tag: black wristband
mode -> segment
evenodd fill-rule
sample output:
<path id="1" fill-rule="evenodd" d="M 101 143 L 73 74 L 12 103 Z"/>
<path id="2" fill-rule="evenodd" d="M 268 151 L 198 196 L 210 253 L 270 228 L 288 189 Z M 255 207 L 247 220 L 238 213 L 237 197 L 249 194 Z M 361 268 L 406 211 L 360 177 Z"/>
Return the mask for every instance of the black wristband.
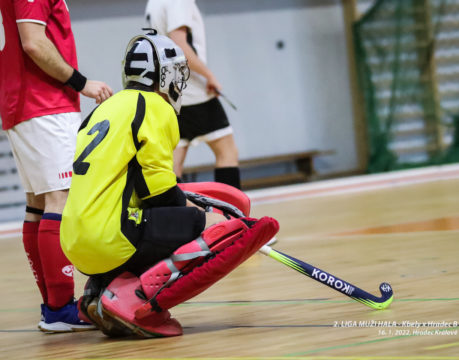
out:
<path id="1" fill-rule="evenodd" d="M 65 86 L 66 85 L 78 92 L 80 92 L 85 86 L 87 79 L 87 78 L 80 73 L 80 72 L 75 69 L 74 70 L 71 77 L 65 82 Z"/>

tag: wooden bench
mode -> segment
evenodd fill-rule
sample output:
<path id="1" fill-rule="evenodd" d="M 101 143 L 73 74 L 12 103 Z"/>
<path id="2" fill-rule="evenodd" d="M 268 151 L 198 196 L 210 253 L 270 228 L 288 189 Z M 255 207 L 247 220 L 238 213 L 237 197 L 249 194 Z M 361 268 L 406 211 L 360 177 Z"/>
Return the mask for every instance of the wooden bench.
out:
<path id="1" fill-rule="evenodd" d="M 241 172 L 241 187 L 245 190 L 297 183 L 309 181 L 313 178 L 316 173 L 314 167 L 314 158 L 320 156 L 333 154 L 335 151 L 325 151 L 314 150 L 310 151 L 255 158 L 239 161 Z M 185 167 L 183 173 L 183 179 L 186 181 L 198 181 L 198 175 L 205 173 L 212 173 L 214 168 L 214 164 Z M 248 170 L 254 170 L 258 169 L 260 173 L 269 168 L 281 167 L 282 165 L 286 166 L 290 165 L 291 170 L 265 176 L 247 176 Z M 272 173 L 277 171 L 267 171 Z"/>

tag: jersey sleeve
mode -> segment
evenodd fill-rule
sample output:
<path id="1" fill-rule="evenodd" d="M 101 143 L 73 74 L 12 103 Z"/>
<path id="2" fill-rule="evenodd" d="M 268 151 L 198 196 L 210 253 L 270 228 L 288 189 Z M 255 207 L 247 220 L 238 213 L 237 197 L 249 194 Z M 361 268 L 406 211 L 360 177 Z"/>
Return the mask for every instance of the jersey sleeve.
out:
<path id="1" fill-rule="evenodd" d="M 144 200 L 143 203 L 147 207 L 161 207 L 182 206 L 186 206 L 186 197 L 183 191 L 182 191 L 177 185 L 159 195 L 150 197 Z"/>
<path id="2" fill-rule="evenodd" d="M 51 0 L 35 0 L 31 2 L 27 0 L 13 0 L 17 22 L 34 22 L 42 24 L 46 26 L 49 17 L 51 13 Z"/>
<path id="3" fill-rule="evenodd" d="M 147 117 L 143 121 L 138 133 L 138 140 L 141 145 L 136 155 L 136 159 L 140 167 L 142 181 L 137 181 L 136 191 L 138 195 L 142 200 L 161 195 L 177 185 L 176 176 L 173 170 L 173 151 L 179 140 L 179 133 L 177 119 L 171 106 L 161 99 L 165 103 L 161 106 L 154 106 L 158 109 L 152 113 L 147 113 Z"/>
<path id="4" fill-rule="evenodd" d="M 183 26 L 190 28 L 192 27 L 192 19 L 194 0 L 176 0 L 167 2 L 166 8 L 167 24 L 167 34 Z"/>

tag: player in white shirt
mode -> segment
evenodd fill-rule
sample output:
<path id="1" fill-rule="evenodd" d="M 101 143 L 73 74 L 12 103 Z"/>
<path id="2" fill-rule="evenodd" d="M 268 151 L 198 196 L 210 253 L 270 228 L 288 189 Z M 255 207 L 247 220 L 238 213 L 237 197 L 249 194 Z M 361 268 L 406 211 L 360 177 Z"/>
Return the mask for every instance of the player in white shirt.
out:
<path id="1" fill-rule="evenodd" d="M 225 112 L 217 96 L 220 92 L 222 87 L 210 69 L 206 66 L 206 48 L 204 24 L 199 10 L 194 0 L 149 0 L 147 4 L 145 14 L 147 26 L 157 30 L 159 34 L 166 35 L 182 48 L 187 59 L 191 71 L 191 75 L 183 92 L 182 99 L 182 106 L 179 117 L 180 141 L 174 153 L 174 170 L 178 178 L 182 177 L 183 166 L 189 146 L 204 140 L 216 156 L 215 181 L 225 183 L 240 189 L 240 174 L 238 165 L 238 153 L 233 134 L 233 129 L 229 123 Z"/>

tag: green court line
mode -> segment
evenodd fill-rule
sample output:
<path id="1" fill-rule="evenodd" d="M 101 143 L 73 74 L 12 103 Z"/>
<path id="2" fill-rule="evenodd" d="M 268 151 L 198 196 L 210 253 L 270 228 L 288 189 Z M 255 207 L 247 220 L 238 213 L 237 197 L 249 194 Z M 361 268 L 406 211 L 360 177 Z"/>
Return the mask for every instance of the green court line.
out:
<path id="1" fill-rule="evenodd" d="M 245 328 L 258 329 L 262 328 L 277 329 L 287 328 L 291 329 L 306 328 L 348 328 L 344 326 L 337 326 L 334 324 L 268 324 L 263 325 L 227 325 L 218 327 L 215 331 L 239 329 Z M 39 332 L 39 329 L 12 329 L 10 330 L 0 329 L 0 333 L 11 333 L 34 332 Z M 420 325 L 424 329 L 434 329 L 440 331 L 458 329 L 459 327 L 452 327 L 445 329 L 437 329 L 433 326 L 428 326 Z M 386 329 L 386 327 L 374 326 L 368 326 L 364 327 L 356 327 L 359 328 L 366 328 L 364 329 L 373 328 L 379 328 Z M 397 324 L 390 327 L 397 327 L 406 328 L 409 326 L 405 326 L 401 323 Z M 199 326 L 185 326 L 184 329 L 190 329 L 199 328 Z M 416 335 L 402 335 L 399 337 L 418 336 L 423 336 L 415 334 Z M 386 339 L 399 338 L 397 337 L 387 337 Z"/>
<path id="2" fill-rule="evenodd" d="M 459 358 L 456 356 L 315 356 L 311 357 L 296 357 L 295 360 L 452 360 Z M 287 357 L 267 357 L 262 356 L 258 357 L 214 357 L 210 358 L 206 357 L 192 358 L 142 358 L 129 359 L 132 360 L 205 360 L 276 360 L 287 360 L 291 358 Z M 126 360 L 126 358 L 84 358 L 83 360 Z M 60 358 L 55 360 L 70 360 L 70 358 Z"/>
<path id="3" fill-rule="evenodd" d="M 393 301 L 400 302 L 415 302 L 432 301 L 458 301 L 459 299 L 459 298 L 434 298 L 432 299 L 396 299 Z"/>
<path id="4" fill-rule="evenodd" d="M 19 312 L 38 312 L 39 310 L 38 306 L 33 308 L 18 308 L 14 309 L 2 308 L 1 307 L 0 312 L 14 312 L 12 313 Z"/>
<path id="5" fill-rule="evenodd" d="M 283 305 L 287 304 L 291 305 L 300 304 L 325 303 L 343 303 L 352 302 L 354 301 L 340 300 L 316 299 L 304 299 L 302 300 L 272 300 L 250 301 L 212 301 L 192 302 L 188 302 L 178 305 L 183 307 L 204 306 L 233 306 L 268 305 Z"/>
<path id="6" fill-rule="evenodd" d="M 238 301 L 206 301 L 188 302 L 178 305 L 179 307 L 210 306 L 250 306 L 257 305 L 255 306 L 264 305 L 283 305 L 320 304 L 352 303 L 356 302 L 353 300 L 341 300 L 319 299 L 295 299 L 293 300 L 272 300 Z M 420 298 L 418 299 L 394 299 L 394 302 L 418 302 L 441 301 L 459 301 L 459 298 Z M 0 312 L 33 312 L 37 311 L 37 307 L 32 308 L 19 308 L 15 309 L 9 308 L 0 308 Z"/>
<path id="7" fill-rule="evenodd" d="M 340 300 L 318 299 L 299 299 L 297 300 L 272 300 L 250 301 L 210 301 L 192 302 L 188 302 L 178 305 L 181 306 L 219 306 L 223 305 L 236 306 L 259 305 L 266 305 L 303 304 L 320 303 L 318 304 L 326 303 L 324 304 L 331 303 L 329 304 L 338 303 L 355 303 L 355 300 Z M 421 298 L 419 299 L 394 299 L 394 302 L 417 302 L 440 301 L 459 301 L 459 298 L 435 298 L 427 299 Z"/>
<path id="8" fill-rule="evenodd" d="M 288 324 L 284 325 L 230 325 L 218 327 L 215 331 L 229 330 L 246 328 L 257 329 L 267 328 L 272 329 L 278 329 L 287 328 L 291 329 L 304 328 L 331 328 L 336 327 L 332 324 L 304 324 L 300 325 Z M 37 332 L 41 331 L 37 328 L 38 329 L 14 329 L 10 330 L 0 329 L 0 333 L 16 333 Z M 195 327 L 190 327 L 184 326 L 184 330 L 190 329 L 199 328 L 199 326 Z"/>
<path id="9" fill-rule="evenodd" d="M 287 356 L 291 357 L 295 357 L 305 355 L 312 354 L 325 351 L 332 350 L 347 348 L 352 347 L 363 345 L 388 341 L 404 338 L 411 336 L 412 335 L 407 335 L 405 336 L 399 336 L 383 338 L 371 340 L 360 342 L 346 344 L 333 346 L 329 347 L 319 348 L 303 352 L 288 354 Z"/>
<path id="10" fill-rule="evenodd" d="M 425 350 L 435 350 L 442 349 L 446 348 L 459 346 L 459 342 L 453 342 L 455 343 L 450 343 L 438 345 L 427 347 L 426 346 Z"/>
<path id="11" fill-rule="evenodd" d="M 369 344 L 395 340 L 406 338 L 423 336 L 424 335 L 411 334 L 409 335 L 405 335 L 389 337 L 385 337 L 383 338 L 365 341 L 346 344 L 314 349 L 303 352 L 288 354 L 287 356 L 291 357 L 295 357 L 300 356 L 331 350 L 341 349 L 346 348 Z M 459 329 L 459 327 L 453 327 L 449 328 L 435 329 L 441 331 L 449 331 Z M 455 357 L 456 360 L 459 357 Z"/>

